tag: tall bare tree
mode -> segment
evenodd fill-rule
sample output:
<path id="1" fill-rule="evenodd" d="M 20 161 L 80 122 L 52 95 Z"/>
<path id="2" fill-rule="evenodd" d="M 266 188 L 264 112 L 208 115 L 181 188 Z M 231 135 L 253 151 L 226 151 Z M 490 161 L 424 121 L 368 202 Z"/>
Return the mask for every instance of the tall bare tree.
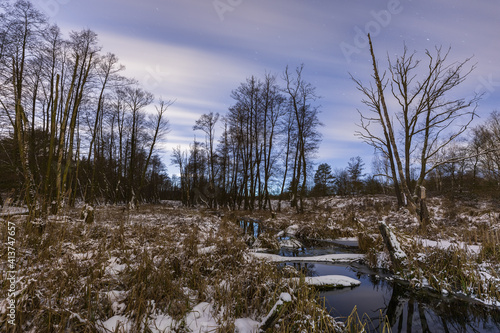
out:
<path id="1" fill-rule="evenodd" d="M 129 150 L 130 154 L 128 172 L 127 196 L 127 200 L 133 208 L 137 203 L 137 180 L 136 173 L 140 172 L 138 164 L 138 160 L 139 148 L 138 143 L 141 138 L 141 135 L 144 129 L 144 123 L 145 117 L 144 108 L 153 102 L 154 98 L 152 94 L 138 87 L 126 87 L 124 90 L 126 96 L 125 101 L 130 117 L 130 129 Z"/>
<path id="2" fill-rule="evenodd" d="M 165 115 L 168 109 L 175 101 L 168 101 L 160 100 L 158 106 L 155 106 L 156 114 L 150 116 L 148 126 L 152 130 L 151 141 L 149 144 L 149 150 L 142 173 L 140 187 L 142 191 L 145 182 L 146 173 L 152 157 L 157 141 L 161 139 L 170 129 L 169 122 Z"/>
<path id="3" fill-rule="evenodd" d="M 266 208 L 266 204 L 272 210 L 269 190 L 271 177 L 277 173 L 272 170 L 277 164 L 277 158 L 279 154 L 276 151 L 277 139 L 280 132 L 279 123 L 281 119 L 286 113 L 286 99 L 283 95 L 276 81 L 276 75 L 266 74 L 263 85 L 262 93 L 263 121 L 262 125 L 263 129 L 263 144 L 264 176 L 263 189 L 259 204 L 259 208 Z M 262 206 L 262 198 L 264 202 Z"/>
<path id="4" fill-rule="evenodd" d="M 3 87 L 1 100 L 3 109 L 13 126 L 19 163 L 24 184 L 24 199 L 30 210 L 30 217 L 34 216 L 34 212 L 36 197 L 36 187 L 34 181 L 32 167 L 29 162 L 30 150 L 29 142 L 30 132 L 30 120 L 26 111 L 28 102 L 26 98 L 28 81 L 28 70 L 29 62 L 35 59 L 37 52 L 36 46 L 47 23 L 46 17 L 29 1 L 19 0 L 10 6 L 6 6 L 2 19 L 0 31 L 0 36 L 2 43 L 0 51 L 0 60 L 2 68 L 2 82 L 9 82 L 10 86 Z M 11 109 L 14 109 L 14 115 L 12 115 Z M 35 110 L 31 110 L 33 117 Z"/>
<path id="5" fill-rule="evenodd" d="M 65 193 L 58 192 L 58 199 L 59 206 L 62 202 L 61 200 L 64 196 L 71 203 L 72 189 L 72 184 L 73 178 L 68 179 L 73 160 L 75 135 L 77 131 L 77 126 L 79 121 L 80 107 L 86 91 L 89 78 L 94 70 L 96 65 L 97 57 L 100 47 L 97 45 L 98 41 L 96 33 L 88 29 L 77 32 L 73 31 L 70 35 L 70 43 L 73 55 L 81 61 L 75 61 L 75 67 L 77 76 L 74 87 L 74 98 L 71 104 L 71 115 L 69 125 L 67 153 L 64 171 L 62 175 L 61 188 Z M 59 152 L 62 153 L 61 149 Z"/>
<path id="6" fill-rule="evenodd" d="M 298 212 L 302 212 L 304 209 L 303 198 L 305 197 L 307 189 L 307 180 L 308 168 L 311 156 L 317 151 L 320 139 L 320 134 L 317 129 L 321 124 L 318 117 L 319 108 L 312 104 L 320 97 L 316 94 L 315 87 L 303 79 L 303 71 L 304 65 L 296 68 L 295 73 L 291 72 L 287 66 L 282 76 L 285 83 L 284 91 L 288 96 L 290 112 L 294 115 L 297 134 L 297 138 L 295 155 L 293 167 L 293 176 L 291 184 L 292 206 L 295 206 Z"/>
<path id="7" fill-rule="evenodd" d="M 97 100 L 97 104 L 95 108 L 95 112 L 89 112 L 95 117 L 93 126 L 91 129 L 91 137 L 88 154 L 87 161 L 91 162 L 91 158 L 93 155 L 92 168 L 92 176 L 90 182 L 90 189 L 86 196 L 86 201 L 92 203 L 94 201 L 96 170 L 97 165 L 98 145 L 95 141 L 99 138 L 98 133 L 103 133 L 102 129 L 99 131 L 99 124 L 103 124 L 102 120 L 104 111 L 104 105 L 105 93 L 108 88 L 116 88 L 125 81 L 123 77 L 118 74 L 124 70 L 124 66 L 119 64 L 116 55 L 109 53 L 104 56 L 98 58 L 96 65 L 96 75 L 100 83 L 99 94 Z"/>
<path id="8" fill-rule="evenodd" d="M 469 99 L 453 97 L 454 89 L 462 83 L 474 69 L 474 65 L 468 66 L 470 59 L 455 63 L 447 64 L 447 60 L 450 50 L 443 52 L 441 48 L 436 48 L 434 54 L 427 50 L 425 54 L 427 61 L 424 71 L 419 68 L 421 61 L 415 59 L 415 53 L 408 54 L 406 47 L 402 55 L 394 61 L 388 58 L 388 71 L 380 73 L 370 35 L 368 35 L 373 68 L 373 80 L 376 85 L 366 85 L 353 77 L 357 87 L 364 95 L 363 103 L 369 108 L 361 113 L 360 131 L 356 135 L 385 155 L 390 161 L 393 182 L 397 185 L 396 192 L 399 196 L 399 202 L 404 201 L 410 211 L 418 215 L 424 228 L 428 221 L 428 212 L 420 200 L 420 191 L 425 181 L 425 177 L 436 168 L 450 161 L 434 159 L 442 150 L 465 132 L 476 114 L 475 112 L 479 96 L 475 96 Z M 417 179 L 412 178 L 411 169 L 414 165 L 418 171 Z M 387 101 L 389 97 L 394 98 L 389 105 L 397 105 L 400 107 L 389 109 Z M 402 137 L 397 136 L 402 132 Z"/>
<path id="9" fill-rule="evenodd" d="M 219 118 L 219 114 L 211 112 L 207 114 L 204 114 L 198 119 L 193 127 L 193 130 L 202 130 L 205 134 L 205 148 L 207 149 L 209 162 L 209 184 L 211 193 L 207 193 L 209 196 L 209 204 L 210 208 L 217 208 L 216 192 L 215 181 L 216 173 L 215 169 L 216 163 L 215 148 L 214 144 L 215 136 L 215 126 Z"/>

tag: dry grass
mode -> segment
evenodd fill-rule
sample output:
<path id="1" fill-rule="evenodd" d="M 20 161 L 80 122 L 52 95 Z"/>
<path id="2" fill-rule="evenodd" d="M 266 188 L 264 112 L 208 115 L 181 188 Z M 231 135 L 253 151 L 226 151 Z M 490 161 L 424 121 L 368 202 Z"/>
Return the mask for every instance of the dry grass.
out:
<path id="1" fill-rule="evenodd" d="M 389 197 L 367 197 L 363 198 L 333 198 L 316 201 L 314 210 L 298 215 L 289 210 L 274 214 L 266 212 L 225 212 L 222 217 L 214 212 L 161 205 L 145 205 L 133 212 L 120 207 L 99 207 L 95 212 L 95 223 L 87 224 L 80 220 L 79 210 L 67 210 L 63 216 L 50 216 L 42 230 L 26 222 L 23 216 L 10 217 L 0 223 L 0 234 L 2 238 L 0 302 L 7 297 L 6 264 L 7 222 L 16 223 L 16 260 L 18 283 L 16 322 L 19 331 L 53 332 L 99 332 L 99 323 L 115 315 L 122 315 L 133 320 L 133 331 L 142 332 L 151 317 L 160 314 L 170 316 L 176 323 L 172 328 L 180 332 L 186 329 L 183 319 L 197 303 L 209 301 L 213 306 L 221 332 L 234 332 L 234 319 L 247 317 L 259 320 L 267 314 L 283 292 L 292 294 L 292 302 L 284 308 L 274 322 L 272 332 L 332 332 L 341 330 L 324 309 L 315 290 L 304 285 L 292 286 L 286 282 L 291 273 L 275 265 L 251 259 L 247 252 L 249 248 L 236 221 L 245 215 L 260 219 L 267 233 L 261 238 L 264 245 L 273 246 L 275 234 L 297 224 L 297 237 L 305 239 L 328 239 L 357 236 L 361 251 L 367 255 L 367 262 L 373 266 L 379 265 L 380 252 L 384 251 L 377 224 L 384 217 L 400 237 L 409 258 L 407 268 L 397 274 L 419 288 L 425 283 L 438 291 L 459 292 L 487 300 L 500 300 L 498 270 L 500 265 L 499 224 L 498 209 L 450 202 L 434 199 L 428 202 L 435 227 L 422 234 L 411 215 L 404 211 L 396 211 L 394 199 Z M 460 248 L 438 249 L 425 247 L 411 240 L 420 238 L 453 240 L 482 246 L 479 254 L 472 254 Z M 353 313 L 344 329 L 354 333 L 368 325 Z M 0 315 L 0 330 L 7 330 L 6 312 Z M 108 297 L 111 291 L 123 291 L 119 300 Z"/>
<path id="2" fill-rule="evenodd" d="M 41 236 L 22 216 L 13 217 L 9 220 L 16 223 L 17 277 L 21 278 L 17 286 L 16 327 L 7 326 L 5 313 L 0 316 L 0 330 L 23 331 L 50 332 L 98 332 L 101 323 L 114 315 L 122 315 L 132 320 L 134 332 L 143 332 L 150 317 L 159 314 L 167 315 L 177 322 L 176 331 L 185 331 L 183 319 L 196 304 L 206 301 L 214 305 L 221 332 L 233 332 L 235 318 L 248 317 L 258 319 L 264 317 L 284 291 L 293 294 L 293 301 L 275 322 L 278 331 L 287 332 L 301 320 L 304 328 L 311 319 L 323 332 L 333 331 L 334 323 L 317 302 L 317 295 L 304 285 L 294 290 L 283 278 L 283 272 L 275 265 L 251 259 L 246 253 L 248 249 L 233 216 L 221 218 L 209 213 L 181 208 L 172 209 L 161 206 L 143 206 L 137 211 L 130 211 L 117 207 L 103 207 L 96 209 L 96 223 L 87 224 L 80 220 L 78 211 L 67 211 L 64 217 L 49 217 Z M 2 282 L 0 300 L 7 298 L 5 248 L 1 260 Z M 123 292 L 120 300 L 109 299 L 110 291 Z M 6 235 L 6 220 L 1 225 L 1 234 Z"/>

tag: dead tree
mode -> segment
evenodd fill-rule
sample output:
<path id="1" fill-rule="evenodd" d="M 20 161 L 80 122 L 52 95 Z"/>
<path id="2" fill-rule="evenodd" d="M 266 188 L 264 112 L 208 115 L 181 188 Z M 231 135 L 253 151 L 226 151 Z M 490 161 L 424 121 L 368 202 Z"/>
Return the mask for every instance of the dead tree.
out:
<path id="1" fill-rule="evenodd" d="M 450 161 L 434 159 L 438 154 L 458 137 L 465 132 L 476 115 L 476 107 L 480 96 L 476 95 L 469 99 L 461 99 L 447 98 L 453 94 L 453 89 L 460 85 L 474 69 L 474 65 L 467 68 L 470 58 L 460 62 L 447 64 L 447 60 L 450 50 L 444 52 L 437 47 L 434 54 L 426 50 L 427 66 L 423 72 L 419 66 L 421 61 L 415 59 L 415 53 L 409 55 L 405 47 L 404 53 L 394 61 L 388 60 L 388 71 L 380 74 L 371 39 L 368 35 L 373 68 L 373 76 L 374 84 L 366 85 L 353 77 L 357 87 L 365 97 L 362 101 L 369 109 L 360 112 L 361 120 L 360 129 L 356 134 L 364 141 L 386 156 L 390 161 L 392 181 L 395 185 L 399 203 L 403 202 L 409 210 L 420 218 L 425 217 L 422 225 L 428 224 L 428 212 L 419 212 L 426 207 L 419 204 L 418 192 L 424 184 L 427 175 L 441 165 Z M 411 169 L 414 165 L 419 171 L 416 179 L 412 178 Z M 398 105 L 398 107 L 389 109 L 388 105 Z M 394 103 L 387 103 L 389 96 Z"/>

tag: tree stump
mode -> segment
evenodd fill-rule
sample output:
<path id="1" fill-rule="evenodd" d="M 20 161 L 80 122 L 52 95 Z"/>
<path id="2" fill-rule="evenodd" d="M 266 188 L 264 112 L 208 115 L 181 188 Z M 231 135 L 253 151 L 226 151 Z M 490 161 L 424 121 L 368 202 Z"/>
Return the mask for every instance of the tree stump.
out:
<path id="1" fill-rule="evenodd" d="M 82 210 L 80 218 L 84 220 L 85 223 L 93 223 L 95 218 L 94 209 L 91 205 L 87 204 L 85 204 Z"/>
<path id="2" fill-rule="evenodd" d="M 429 216 L 429 212 L 426 203 L 426 189 L 424 186 L 420 186 L 420 194 L 418 198 L 418 208 L 417 210 L 418 216 L 420 223 L 420 229 L 425 232 L 430 221 Z"/>

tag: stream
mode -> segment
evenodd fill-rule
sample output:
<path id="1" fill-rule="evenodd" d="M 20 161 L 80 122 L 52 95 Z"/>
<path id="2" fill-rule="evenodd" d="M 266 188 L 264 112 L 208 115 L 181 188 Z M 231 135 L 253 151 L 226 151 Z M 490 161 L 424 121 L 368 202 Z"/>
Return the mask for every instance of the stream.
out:
<path id="1" fill-rule="evenodd" d="M 326 308 L 336 320 L 343 321 L 349 316 L 355 307 L 362 322 L 367 322 L 366 330 L 372 332 L 380 332 L 384 326 L 383 317 L 387 320 L 393 332 L 500 332 L 500 309 L 488 307 L 476 301 L 464 297 L 446 296 L 430 291 L 413 289 L 405 282 L 394 280 L 388 272 L 375 271 L 360 263 L 342 264 L 307 262 L 294 262 L 294 257 L 304 257 L 343 253 L 360 253 L 356 247 L 328 242 L 307 244 L 301 249 L 282 248 L 274 254 L 291 258 L 280 266 L 289 265 L 304 272 L 308 276 L 344 275 L 361 281 L 361 285 L 356 287 L 320 291 L 320 297 L 324 299 Z M 256 220 L 239 222 L 245 233 L 257 237 L 263 229 Z"/>

